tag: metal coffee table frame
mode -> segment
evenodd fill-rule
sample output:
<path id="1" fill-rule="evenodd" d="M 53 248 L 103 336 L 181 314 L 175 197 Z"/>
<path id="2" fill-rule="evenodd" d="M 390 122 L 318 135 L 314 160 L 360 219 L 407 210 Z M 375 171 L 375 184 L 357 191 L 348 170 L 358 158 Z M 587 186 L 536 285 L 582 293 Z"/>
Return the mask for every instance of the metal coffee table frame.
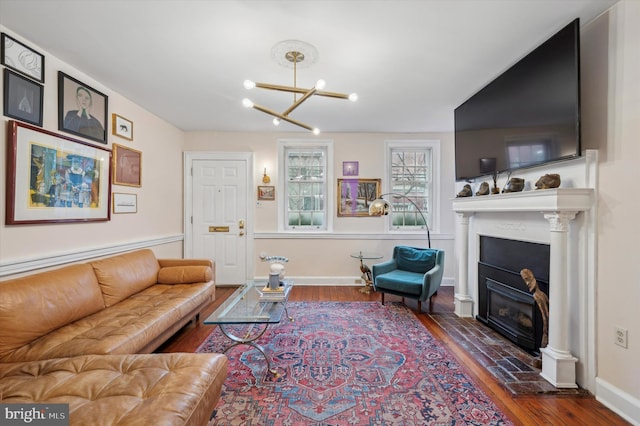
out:
<path id="1" fill-rule="evenodd" d="M 290 321 L 295 321 L 289 314 L 287 308 L 287 301 L 294 282 L 286 278 L 282 283 L 282 291 L 262 291 L 267 284 L 267 281 L 249 281 L 238 289 L 208 317 L 204 320 L 204 324 L 215 324 L 219 326 L 222 333 L 233 342 L 233 343 L 222 352 L 225 353 L 234 347 L 243 344 L 253 347 L 262 353 L 267 363 L 267 368 L 270 373 L 277 376 L 277 371 L 271 367 L 271 361 L 264 348 L 256 342 L 266 331 L 270 324 L 279 323 L 284 312 Z M 241 336 L 234 334 L 232 325 L 250 325 L 249 330 Z M 254 325 L 258 327 L 258 332 L 254 333 Z"/>

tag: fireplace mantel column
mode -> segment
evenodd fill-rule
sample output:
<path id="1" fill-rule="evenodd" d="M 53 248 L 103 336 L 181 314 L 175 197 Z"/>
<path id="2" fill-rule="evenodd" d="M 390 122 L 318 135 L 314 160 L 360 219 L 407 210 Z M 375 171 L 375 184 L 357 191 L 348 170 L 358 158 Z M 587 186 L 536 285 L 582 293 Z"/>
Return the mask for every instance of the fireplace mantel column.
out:
<path id="1" fill-rule="evenodd" d="M 457 244 L 456 253 L 458 257 L 457 261 L 458 271 L 458 278 L 454 298 L 455 314 L 460 317 L 473 317 L 473 298 L 469 295 L 468 276 L 468 252 L 469 230 L 469 217 L 473 213 L 463 212 L 457 212 L 456 242 Z"/>
<path id="2" fill-rule="evenodd" d="M 567 238 L 568 234 L 569 222 L 574 219 L 577 213 L 576 211 L 564 211 L 560 212 L 544 212 L 544 218 L 550 222 L 550 235 L 549 320 L 548 331 L 549 335 L 548 344 L 545 348 L 541 348 L 542 358 L 542 376 L 557 388 L 578 388 L 575 378 L 577 359 L 571 353 L 569 349 L 569 330 L 570 326 L 569 315 L 571 302 L 568 298 L 568 271 L 567 264 L 568 242 Z"/>

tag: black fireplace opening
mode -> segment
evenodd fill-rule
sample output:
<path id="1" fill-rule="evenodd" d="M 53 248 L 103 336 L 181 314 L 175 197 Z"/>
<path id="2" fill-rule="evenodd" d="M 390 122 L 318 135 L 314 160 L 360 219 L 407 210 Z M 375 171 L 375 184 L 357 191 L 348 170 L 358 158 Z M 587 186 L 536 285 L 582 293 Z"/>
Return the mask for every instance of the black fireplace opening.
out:
<path id="1" fill-rule="evenodd" d="M 549 245 L 494 237 L 480 236 L 480 259 L 478 265 L 478 320 L 495 330 L 531 354 L 538 355 L 543 333 L 542 316 L 532 295 L 520 275 L 520 269 L 527 268 L 533 272 L 541 291 L 549 295 L 549 272 L 550 252 Z"/>

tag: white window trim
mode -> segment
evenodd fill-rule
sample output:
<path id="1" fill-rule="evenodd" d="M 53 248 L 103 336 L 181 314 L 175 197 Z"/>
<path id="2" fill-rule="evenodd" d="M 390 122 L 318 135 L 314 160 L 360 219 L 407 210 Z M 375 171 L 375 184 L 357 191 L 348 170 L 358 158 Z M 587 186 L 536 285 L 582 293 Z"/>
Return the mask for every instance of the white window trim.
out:
<path id="1" fill-rule="evenodd" d="M 334 174 L 333 167 L 333 140 L 282 139 L 278 140 L 278 176 L 277 181 L 283 195 L 279 197 L 278 208 L 278 232 L 310 234 L 311 233 L 320 233 L 324 234 L 333 232 L 333 213 L 335 210 L 335 201 L 333 179 Z M 286 163 L 285 156 L 285 150 L 290 147 L 301 147 L 310 148 L 317 147 L 326 148 L 327 154 L 326 179 L 326 198 L 325 202 L 326 208 L 326 229 L 322 230 L 314 229 L 297 229 L 294 230 L 285 228 L 285 221 L 287 205 L 287 197 L 285 194 L 286 181 L 285 183 L 286 171 L 284 168 Z"/>
<path id="2" fill-rule="evenodd" d="M 431 201 L 432 205 L 429 229 L 431 234 L 438 233 L 440 229 L 440 213 L 441 209 L 440 190 L 441 185 L 440 178 L 441 140 L 430 139 L 428 140 L 385 140 L 384 165 L 383 194 L 391 191 L 389 187 L 391 174 L 390 161 L 391 149 L 406 149 L 427 148 L 431 148 L 432 174 Z M 391 215 L 384 216 L 386 232 L 390 234 L 398 234 L 415 233 L 417 230 L 402 230 L 391 228 Z"/>

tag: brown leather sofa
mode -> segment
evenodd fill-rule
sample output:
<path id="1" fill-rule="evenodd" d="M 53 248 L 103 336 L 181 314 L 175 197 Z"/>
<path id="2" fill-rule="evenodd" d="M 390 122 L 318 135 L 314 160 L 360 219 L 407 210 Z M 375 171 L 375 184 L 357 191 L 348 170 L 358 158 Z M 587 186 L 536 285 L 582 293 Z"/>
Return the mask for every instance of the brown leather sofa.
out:
<path id="1" fill-rule="evenodd" d="M 227 358 L 220 354 L 148 354 L 196 316 L 215 298 L 214 263 L 210 260 L 174 259 L 157 259 L 151 250 L 139 250 L 134 252 L 0 282 L 0 403 L 69 403 L 71 424 L 206 424 L 219 399 L 222 385 L 227 374 Z"/>

